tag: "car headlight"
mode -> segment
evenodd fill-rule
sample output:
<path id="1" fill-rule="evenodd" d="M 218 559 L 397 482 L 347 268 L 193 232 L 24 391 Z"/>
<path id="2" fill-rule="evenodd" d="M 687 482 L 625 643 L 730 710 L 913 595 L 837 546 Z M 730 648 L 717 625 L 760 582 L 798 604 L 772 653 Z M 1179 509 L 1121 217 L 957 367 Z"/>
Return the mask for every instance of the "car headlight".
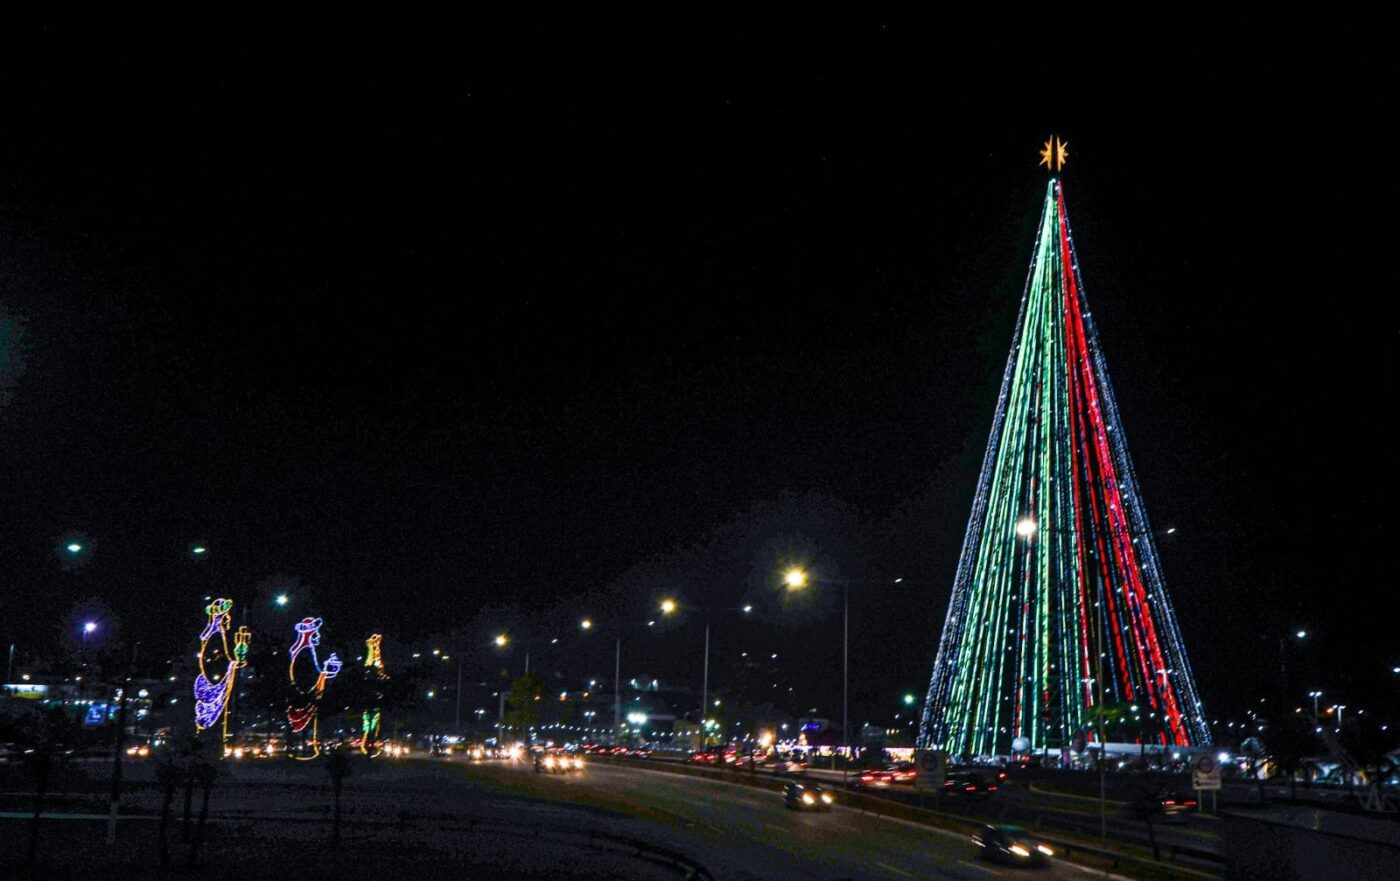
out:
<path id="1" fill-rule="evenodd" d="M 820 797 L 823 802 L 827 804 L 831 804 L 834 800 L 831 794 L 823 792 Z"/>
<path id="2" fill-rule="evenodd" d="M 1039 843 L 1036 847 L 1037 851 L 1046 856 L 1053 856 L 1054 854 L 1053 850 L 1049 847 Z"/>
<path id="3" fill-rule="evenodd" d="M 573 761 L 573 767 L 576 769 L 581 769 L 583 766 L 582 760 L 579 758 L 575 758 Z"/>
<path id="4" fill-rule="evenodd" d="M 553 757 L 549 757 L 544 760 L 545 767 L 553 768 L 555 763 Z"/>
<path id="5" fill-rule="evenodd" d="M 1019 844 L 1013 844 L 1009 849 L 1012 853 L 1022 857 L 1029 857 L 1030 851 L 1022 845 L 1018 843 Z"/>
<path id="6" fill-rule="evenodd" d="M 815 800 L 814 796 L 810 793 L 804 793 L 802 797 L 802 801 L 806 804 L 815 804 Z"/>

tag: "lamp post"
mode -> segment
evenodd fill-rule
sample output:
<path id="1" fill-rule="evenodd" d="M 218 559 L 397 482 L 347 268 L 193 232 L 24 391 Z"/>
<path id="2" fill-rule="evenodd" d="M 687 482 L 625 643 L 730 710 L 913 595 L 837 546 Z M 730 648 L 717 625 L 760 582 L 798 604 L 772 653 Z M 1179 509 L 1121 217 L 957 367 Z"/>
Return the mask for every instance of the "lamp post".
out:
<path id="1" fill-rule="evenodd" d="M 704 653 L 702 683 L 702 697 L 698 722 L 700 726 L 701 740 L 701 747 L 705 745 L 706 735 L 705 716 L 709 709 L 708 692 L 708 681 L 710 646 L 710 617 L 713 611 L 737 611 L 747 615 L 752 612 L 753 606 L 747 605 L 730 609 L 712 609 L 707 607 L 702 609 L 705 616 L 704 639 Z M 664 598 L 659 605 L 661 613 L 665 616 L 673 615 L 680 610 L 680 606 L 674 599 Z"/>
<path id="2" fill-rule="evenodd" d="M 848 707 L 849 681 L 849 581 L 836 582 L 842 587 L 843 622 L 842 659 L 842 736 L 846 741 L 847 750 L 843 767 L 843 786 L 847 781 L 853 739 L 850 735 Z M 800 567 L 791 567 L 783 574 L 783 582 L 788 591 L 800 591 L 808 585 L 810 580 L 808 573 Z M 896 583 L 903 582 L 902 578 L 896 579 Z"/>

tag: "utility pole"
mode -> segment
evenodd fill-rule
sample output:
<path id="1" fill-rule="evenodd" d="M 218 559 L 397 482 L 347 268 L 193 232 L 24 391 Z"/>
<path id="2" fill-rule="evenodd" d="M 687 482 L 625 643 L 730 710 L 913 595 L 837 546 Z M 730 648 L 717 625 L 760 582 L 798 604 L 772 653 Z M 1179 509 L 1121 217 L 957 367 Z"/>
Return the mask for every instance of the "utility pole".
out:
<path id="1" fill-rule="evenodd" d="M 462 659 L 459 654 L 459 659 L 457 675 L 456 700 L 456 705 L 454 731 L 455 734 L 461 734 L 461 709 L 462 687 Z"/>
<path id="2" fill-rule="evenodd" d="M 614 697 L 614 710 L 613 743 L 616 743 L 621 727 L 621 691 L 620 668 L 621 636 L 616 641 L 615 660 Z"/>
<path id="3" fill-rule="evenodd" d="M 849 666 L 849 584 L 843 584 L 843 703 L 842 726 L 843 737 L 847 743 L 846 757 L 843 766 L 843 786 L 847 785 L 847 780 L 851 755 L 851 746 L 853 739 L 850 735 L 848 715 Z"/>
<path id="4" fill-rule="evenodd" d="M 135 664 L 140 645 L 139 641 L 134 644 L 125 676 L 121 684 L 118 701 L 119 707 L 114 740 L 112 780 L 109 804 L 109 813 L 106 834 L 106 842 L 109 846 L 115 843 L 117 821 L 122 779 L 122 756 L 124 744 L 127 700 L 132 671 Z"/>
<path id="5" fill-rule="evenodd" d="M 710 626 L 707 619 L 705 630 L 704 657 L 704 671 L 702 681 L 702 703 L 699 721 L 701 732 L 701 747 L 704 748 L 707 739 L 706 734 L 705 718 L 708 710 L 708 673 L 710 638 Z"/>

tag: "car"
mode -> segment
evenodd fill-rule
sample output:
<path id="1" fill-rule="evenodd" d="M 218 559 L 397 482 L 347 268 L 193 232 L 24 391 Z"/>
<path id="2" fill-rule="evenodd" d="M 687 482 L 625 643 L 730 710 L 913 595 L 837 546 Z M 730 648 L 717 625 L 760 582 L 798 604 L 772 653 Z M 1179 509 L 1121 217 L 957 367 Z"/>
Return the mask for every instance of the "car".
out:
<path id="1" fill-rule="evenodd" d="M 690 761 L 696 764 L 713 766 L 719 763 L 719 754 L 714 751 L 707 750 L 703 750 L 692 753 Z"/>
<path id="2" fill-rule="evenodd" d="M 1192 808 L 1196 807 L 1196 796 L 1178 791 L 1175 793 L 1169 793 L 1162 797 L 1162 812 L 1170 817 L 1178 817 L 1184 819 L 1184 815 L 1189 814 Z"/>
<path id="3" fill-rule="evenodd" d="M 817 785 L 808 783 L 801 783 L 791 782 L 784 787 L 784 803 L 786 808 L 794 810 L 804 810 L 829 811 L 835 802 L 834 795 Z"/>
<path id="4" fill-rule="evenodd" d="M 808 766 L 806 762 L 798 759 L 789 759 L 780 761 L 773 766 L 773 773 L 777 775 L 790 776 L 805 775 Z"/>
<path id="5" fill-rule="evenodd" d="M 979 773 L 973 772 L 953 772 L 948 775 L 944 782 L 942 790 L 945 796 L 955 796 L 969 798 L 982 798 L 989 797 L 999 790 L 997 783 L 989 781 Z"/>
<path id="6" fill-rule="evenodd" d="M 895 783 L 895 773 L 882 767 L 881 769 L 869 769 L 862 772 L 852 784 L 858 787 L 869 788 L 885 788 Z"/>
<path id="7" fill-rule="evenodd" d="M 917 772 L 912 762 L 900 762 L 888 766 L 886 769 L 891 775 L 893 783 L 913 785 L 916 782 Z"/>
<path id="8" fill-rule="evenodd" d="M 581 756 L 573 755 L 561 750 L 552 750 L 541 753 L 536 753 L 534 769 L 538 773 L 564 774 L 574 771 L 583 770 L 583 761 Z"/>
<path id="9" fill-rule="evenodd" d="M 1196 798 L 1180 791 L 1165 791 L 1165 793 L 1156 793 L 1145 796 L 1130 805 L 1130 811 L 1133 817 L 1145 822 L 1154 819 L 1171 824 L 1184 824 L 1187 814 L 1196 809 Z"/>
<path id="10" fill-rule="evenodd" d="M 999 825 L 987 824 L 972 834 L 971 841 L 979 850 L 979 857 L 1009 865 L 1045 865 L 1054 854 L 1054 849 L 1044 842 L 1029 836 L 1021 827 L 1010 825 Z"/>

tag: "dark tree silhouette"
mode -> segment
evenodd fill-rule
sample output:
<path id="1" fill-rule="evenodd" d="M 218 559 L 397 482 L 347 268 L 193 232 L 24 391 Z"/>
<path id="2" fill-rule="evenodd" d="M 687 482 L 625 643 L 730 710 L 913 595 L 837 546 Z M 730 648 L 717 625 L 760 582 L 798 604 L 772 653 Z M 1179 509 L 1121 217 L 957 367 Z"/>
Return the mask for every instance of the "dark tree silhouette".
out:
<path id="1" fill-rule="evenodd" d="M 341 798 L 345 778 L 351 774 L 351 763 L 349 758 L 339 750 L 331 752 L 325 756 L 325 766 L 331 782 L 334 799 L 331 842 L 333 846 L 338 847 L 341 839 Z"/>

